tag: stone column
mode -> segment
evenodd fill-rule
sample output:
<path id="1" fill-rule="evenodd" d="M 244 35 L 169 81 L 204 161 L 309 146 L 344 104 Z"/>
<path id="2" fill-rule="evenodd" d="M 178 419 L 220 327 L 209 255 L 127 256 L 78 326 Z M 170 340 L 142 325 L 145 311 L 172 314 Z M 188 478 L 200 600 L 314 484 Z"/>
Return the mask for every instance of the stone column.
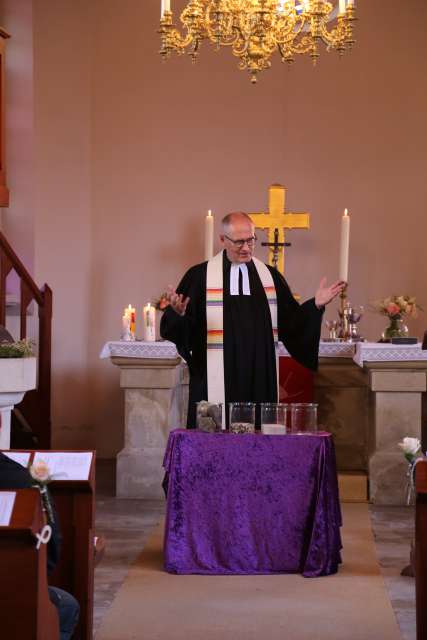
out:
<path id="1" fill-rule="evenodd" d="M 319 424 L 332 433 L 334 437 L 337 461 L 337 467 L 340 472 L 350 472 L 367 473 L 368 465 L 369 411 L 369 393 L 367 372 L 358 366 L 349 358 L 331 358 L 320 358 L 318 371 L 315 377 L 315 399 L 319 404 Z"/>
<path id="2" fill-rule="evenodd" d="M 372 406 L 372 426 L 369 445 L 370 456 L 369 465 L 370 499 L 375 504 L 404 505 L 407 463 L 397 444 L 406 436 L 422 439 L 422 395 L 426 390 L 426 364 L 413 362 L 394 362 L 392 363 L 366 363 L 364 368 L 369 371 Z"/>
<path id="3" fill-rule="evenodd" d="M 168 437 L 171 430 L 185 427 L 188 393 L 188 369 L 179 357 L 171 358 L 136 358 L 112 357 L 111 361 L 121 369 L 120 384 L 125 393 L 125 446 L 117 457 L 116 485 L 118 497 L 129 498 L 157 499 L 165 497 L 161 486 L 163 476 L 162 462 Z"/>

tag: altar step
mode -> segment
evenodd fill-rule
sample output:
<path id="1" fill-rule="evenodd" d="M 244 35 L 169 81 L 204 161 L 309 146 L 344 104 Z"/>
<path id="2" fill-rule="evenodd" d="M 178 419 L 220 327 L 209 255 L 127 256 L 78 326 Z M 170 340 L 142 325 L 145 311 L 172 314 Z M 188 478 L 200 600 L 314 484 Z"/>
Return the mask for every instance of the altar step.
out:
<path id="1" fill-rule="evenodd" d="M 368 478 L 366 474 L 362 472 L 342 472 L 344 471 L 338 473 L 338 479 L 340 498 L 340 502 L 353 503 L 366 503 L 368 500 Z"/>

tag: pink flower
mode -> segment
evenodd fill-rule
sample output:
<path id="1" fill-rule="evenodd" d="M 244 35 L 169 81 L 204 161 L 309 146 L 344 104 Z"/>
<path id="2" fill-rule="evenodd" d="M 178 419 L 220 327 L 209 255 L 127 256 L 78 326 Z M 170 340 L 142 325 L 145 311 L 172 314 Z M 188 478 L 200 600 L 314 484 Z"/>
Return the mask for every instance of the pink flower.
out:
<path id="1" fill-rule="evenodd" d="M 398 305 L 392 302 L 386 306 L 386 313 L 391 316 L 397 315 L 401 313 L 401 310 Z"/>

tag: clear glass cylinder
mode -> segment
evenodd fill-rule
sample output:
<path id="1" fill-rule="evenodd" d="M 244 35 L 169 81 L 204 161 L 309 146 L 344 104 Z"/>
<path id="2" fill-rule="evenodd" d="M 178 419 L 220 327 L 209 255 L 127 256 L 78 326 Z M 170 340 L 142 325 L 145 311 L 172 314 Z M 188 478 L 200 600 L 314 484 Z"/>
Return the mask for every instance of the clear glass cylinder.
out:
<path id="1" fill-rule="evenodd" d="M 296 403 L 291 405 L 291 432 L 296 434 L 303 433 L 313 433 L 317 432 L 317 411 L 318 403 Z"/>
<path id="2" fill-rule="evenodd" d="M 287 432 L 288 419 L 289 405 L 282 403 L 261 403 L 261 429 L 263 434 L 270 435 L 286 434 Z"/>
<path id="3" fill-rule="evenodd" d="M 241 434 L 242 433 L 254 433 L 255 429 L 255 403 L 247 402 L 234 402 L 229 404 L 229 429 L 231 433 Z"/>

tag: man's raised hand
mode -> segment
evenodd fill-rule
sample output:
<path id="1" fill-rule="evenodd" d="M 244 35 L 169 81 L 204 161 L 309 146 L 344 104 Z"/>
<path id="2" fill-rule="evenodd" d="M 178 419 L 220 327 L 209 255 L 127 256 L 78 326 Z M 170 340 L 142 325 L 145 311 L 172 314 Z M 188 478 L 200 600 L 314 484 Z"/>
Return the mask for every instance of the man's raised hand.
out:
<path id="1" fill-rule="evenodd" d="M 333 300 L 338 294 L 342 292 L 346 285 L 346 282 L 339 280 L 335 282 L 329 286 L 326 286 L 326 277 L 323 277 L 316 292 L 315 297 L 315 303 L 317 307 L 321 307 L 327 304 Z"/>
<path id="2" fill-rule="evenodd" d="M 184 316 L 186 311 L 187 306 L 190 300 L 190 297 L 184 297 L 183 294 L 177 294 L 174 288 L 169 284 L 166 297 L 170 305 L 175 312 L 179 315 Z"/>

